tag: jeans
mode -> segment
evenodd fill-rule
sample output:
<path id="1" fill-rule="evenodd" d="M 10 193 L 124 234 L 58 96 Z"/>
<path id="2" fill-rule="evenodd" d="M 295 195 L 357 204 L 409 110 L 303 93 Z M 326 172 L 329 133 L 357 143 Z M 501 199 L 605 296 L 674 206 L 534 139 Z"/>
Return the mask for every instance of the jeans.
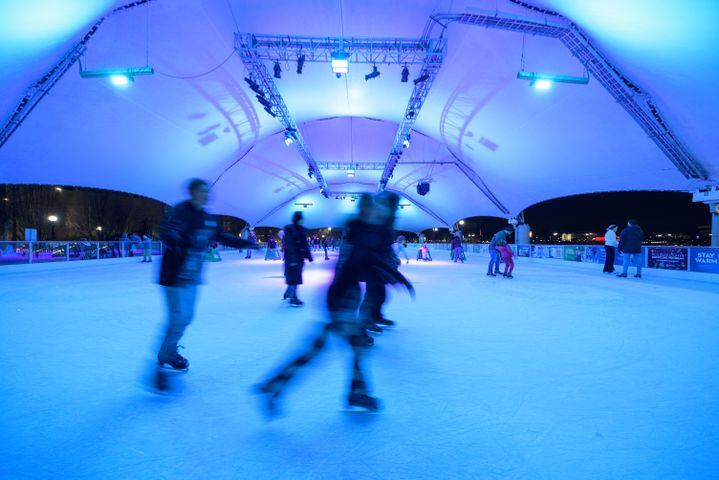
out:
<path id="1" fill-rule="evenodd" d="M 633 257 L 635 261 L 637 271 L 636 273 L 640 275 L 642 271 L 643 261 L 643 257 L 642 253 L 623 253 L 623 271 L 622 273 L 626 275 L 628 271 L 630 262 L 630 257 Z"/>
<path id="2" fill-rule="evenodd" d="M 174 353 L 181 338 L 186 328 L 193 320 L 197 294 L 197 285 L 184 285 L 172 287 L 163 287 L 165 294 L 168 311 L 168 321 L 164 338 L 160 349 L 160 353 Z"/>
<path id="3" fill-rule="evenodd" d="M 489 247 L 490 260 L 488 268 L 488 273 L 495 273 L 495 274 L 499 273 L 499 268 L 500 262 L 499 253 L 495 247 Z"/>

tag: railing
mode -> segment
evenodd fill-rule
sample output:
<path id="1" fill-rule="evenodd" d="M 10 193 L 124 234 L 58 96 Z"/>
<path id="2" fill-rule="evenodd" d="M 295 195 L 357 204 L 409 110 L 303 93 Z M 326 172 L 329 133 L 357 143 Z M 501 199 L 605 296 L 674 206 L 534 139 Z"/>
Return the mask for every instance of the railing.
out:
<path id="1" fill-rule="evenodd" d="M 709 273 L 719 274 L 719 247 L 657 246 L 643 246 L 641 253 L 644 267 L 657 269 Z M 604 245 L 549 245 L 541 244 L 523 245 L 509 245 L 517 257 L 545 259 L 552 259 L 575 262 L 604 264 L 606 256 Z M 482 254 L 488 254 L 488 244 L 463 244 L 463 251 Z M 447 243 L 428 243 L 429 250 L 449 250 L 451 246 Z M 614 265 L 623 265 L 623 256 L 617 250 Z"/>
<path id="2" fill-rule="evenodd" d="M 52 241 L 30 242 L 19 241 L 15 242 L 9 241 L 0 241 L 0 265 L 59 262 L 131 257 L 142 257 L 145 246 L 142 242 L 108 241 Z M 162 242 L 151 242 L 149 249 L 151 255 L 162 255 Z"/>

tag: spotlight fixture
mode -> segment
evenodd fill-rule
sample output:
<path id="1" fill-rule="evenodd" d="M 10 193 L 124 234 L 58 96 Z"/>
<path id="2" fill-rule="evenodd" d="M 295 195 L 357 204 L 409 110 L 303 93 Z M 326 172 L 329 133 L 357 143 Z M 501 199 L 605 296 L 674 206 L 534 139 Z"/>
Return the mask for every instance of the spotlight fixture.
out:
<path id="1" fill-rule="evenodd" d="M 313 202 L 295 202 L 294 205 L 297 206 L 301 206 L 304 208 L 306 208 L 313 205 Z"/>
<path id="2" fill-rule="evenodd" d="M 289 147 L 292 144 L 297 140 L 297 130 L 293 129 L 286 129 L 285 132 L 285 137 L 284 141 L 285 145 Z"/>
<path id="3" fill-rule="evenodd" d="M 380 73 L 376 65 L 374 65 L 371 73 L 365 75 L 365 80 L 368 81 L 368 80 L 376 78 L 380 76 Z"/>
<path id="4" fill-rule="evenodd" d="M 303 72 L 303 68 L 306 58 L 307 57 L 303 54 L 297 57 L 297 66 L 296 73 L 298 74 L 302 74 Z"/>
<path id="5" fill-rule="evenodd" d="M 154 75 L 154 69 L 148 66 L 137 68 L 124 68 L 112 69 L 90 70 L 83 70 L 81 64 L 80 69 L 80 76 L 85 79 L 90 78 L 110 78 L 112 84 L 119 87 L 123 87 L 128 85 L 133 82 L 135 76 L 148 75 Z"/>
<path id="6" fill-rule="evenodd" d="M 278 61 L 276 61 L 273 68 L 274 74 L 274 78 L 279 79 L 281 79 L 281 74 L 282 70 L 280 65 Z"/>
<path id="7" fill-rule="evenodd" d="M 257 83 L 250 78 L 246 77 L 244 79 L 250 88 L 252 90 L 257 94 L 263 96 L 264 96 L 264 92 Z"/>
<path id="8" fill-rule="evenodd" d="M 410 120 L 415 116 L 415 111 L 413 110 L 409 110 L 406 115 L 406 117 L 409 121 Z"/>
<path id="9" fill-rule="evenodd" d="M 264 109 L 267 113 L 273 117 L 276 117 L 276 114 L 272 111 L 271 107 L 267 106 Z"/>
<path id="10" fill-rule="evenodd" d="M 429 75 L 426 73 L 415 79 L 414 80 L 414 84 L 417 85 L 429 79 Z"/>
<path id="11" fill-rule="evenodd" d="M 404 139 L 402 144 L 404 148 L 409 148 L 410 146 L 410 134 L 407 134 L 407 135 Z"/>
<path id="12" fill-rule="evenodd" d="M 259 103 L 261 104 L 265 107 L 270 108 L 272 107 L 272 103 L 263 96 L 259 95 L 256 95 L 256 97 Z"/>
<path id="13" fill-rule="evenodd" d="M 311 180 L 313 177 L 314 172 L 313 172 L 312 168 L 308 168 L 308 176 Z"/>
<path id="14" fill-rule="evenodd" d="M 402 83 L 406 83 L 408 82 L 409 74 L 409 70 L 407 66 L 405 65 L 402 70 L 401 75 L 401 81 Z"/>
<path id="15" fill-rule="evenodd" d="M 548 90 L 553 83 L 564 83 L 586 85 L 590 81 L 588 76 L 581 77 L 562 75 L 548 74 L 533 72 L 529 72 L 522 70 L 517 73 L 517 78 L 523 80 L 529 80 L 529 85 L 539 90 Z"/>
<path id="16" fill-rule="evenodd" d="M 338 50 L 331 53 L 331 59 L 332 71 L 338 75 L 338 79 L 341 74 L 347 74 L 349 69 L 349 60 L 350 54 L 343 50 Z"/>
<path id="17" fill-rule="evenodd" d="M 329 198 L 329 196 L 327 192 L 324 188 L 320 188 L 320 192 L 325 198 Z"/>

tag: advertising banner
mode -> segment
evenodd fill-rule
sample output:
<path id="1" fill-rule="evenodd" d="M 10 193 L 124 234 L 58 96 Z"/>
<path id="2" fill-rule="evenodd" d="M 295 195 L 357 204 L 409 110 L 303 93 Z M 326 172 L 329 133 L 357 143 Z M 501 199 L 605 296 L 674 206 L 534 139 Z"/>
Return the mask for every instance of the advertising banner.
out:
<path id="1" fill-rule="evenodd" d="M 709 273 L 719 273 L 719 248 L 703 247 L 692 247 L 690 250 L 690 271 Z"/>
<path id="2" fill-rule="evenodd" d="M 520 257 L 530 257 L 530 246 L 528 245 L 517 245 L 517 256 Z"/>
<path id="3" fill-rule="evenodd" d="M 687 270 L 688 264 L 688 248 L 684 247 L 647 247 L 647 266 L 650 268 L 656 268 L 674 270 Z"/>
<path id="4" fill-rule="evenodd" d="M 530 252 L 530 256 L 533 258 L 550 258 L 563 259 L 563 251 L 561 246 L 534 245 L 531 245 Z"/>
<path id="5" fill-rule="evenodd" d="M 569 261 L 582 262 L 585 252 L 585 246 L 565 245 L 563 248 L 563 256 L 564 260 Z"/>
<path id="6" fill-rule="evenodd" d="M 590 246 L 586 246 L 583 261 L 590 263 L 604 263 L 606 256 L 605 250 L 603 246 Z"/>

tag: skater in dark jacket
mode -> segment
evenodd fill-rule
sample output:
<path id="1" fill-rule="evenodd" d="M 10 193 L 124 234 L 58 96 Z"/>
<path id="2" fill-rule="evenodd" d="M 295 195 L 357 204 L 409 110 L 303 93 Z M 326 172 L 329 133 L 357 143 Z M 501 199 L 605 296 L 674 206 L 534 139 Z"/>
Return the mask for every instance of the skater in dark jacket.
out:
<path id="1" fill-rule="evenodd" d="M 289 299 L 291 306 L 298 307 L 305 305 L 297 296 L 297 286 L 303 283 L 302 275 L 305 259 L 312 262 L 313 258 L 307 240 L 307 230 L 302 226 L 303 220 L 303 213 L 298 211 L 293 213 L 292 224 L 286 226 L 284 239 L 285 253 L 285 258 L 284 271 L 287 287 L 282 300 Z"/>
<path id="2" fill-rule="evenodd" d="M 328 292 L 327 299 L 329 322 L 323 326 L 319 334 L 313 341 L 309 349 L 288 363 L 275 375 L 257 387 L 256 391 L 264 396 L 265 411 L 270 417 L 277 414 L 278 402 L 288 384 L 297 372 L 319 354 L 325 346 L 330 333 L 335 333 L 345 341 L 353 352 L 352 379 L 346 405 L 373 411 L 379 410 L 379 401 L 370 395 L 363 368 L 364 358 L 368 351 L 363 325 L 357 314 L 360 301 L 360 280 L 375 275 L 383 282 L 392 284 L 401 283 L 413 294 L 412 285 L 399 273 L 394 265 L 388 264 L 386 256 L 380 254 L 375 247 L 383 241 L 378 235 L 379 230 L 375 227 L 384 223 L 389 213 L 385 207 L 377 204 L 370 223 L 356 222 L 348 224 L 348 242 L 343 245 L 335 272 L 335 276 Z"/>
<path id="3" fill-rule="evenodd" d="M 252 247 L 257 248 L 253 244 L 228 233 L 223 232 L 217 219 L 205 211 L 204 207 L 207 202 L 209 189 L 207 183 L 200 179 L 192 179 L 189 184 L 189 193 L 191 198 L 173 207 L 167 214 L 160 228 L 160 233 L 165 249 L 161 264 L 159 283 L 163 286 L 168 312 L 168 321 L 163 340 L 157 356 L 158 365 L 166 365 L 179 370 L 186 370 L 190 363 L 177 352 L 178 343 L 186 328 L 192 321 L 194 315 L 197 287 L 202 281 L 202 271 L 208 243 L 214 241 L 236 248 Z"/>
<path id="4" fill-rule="evenodd" d="M 644 232 L 639 226 L 636 220 L 633 219 L 628 221 L 627 227 L 621 233 L 618 247 L 618 251 L 623 255 L 623 268 L 622 273 L 617 277 L 627 277 L 631 257 L 635 260 L 636 268 L 635 278 L 641 278 L 643 262 L 641 246 L 644 240 Z"/>

